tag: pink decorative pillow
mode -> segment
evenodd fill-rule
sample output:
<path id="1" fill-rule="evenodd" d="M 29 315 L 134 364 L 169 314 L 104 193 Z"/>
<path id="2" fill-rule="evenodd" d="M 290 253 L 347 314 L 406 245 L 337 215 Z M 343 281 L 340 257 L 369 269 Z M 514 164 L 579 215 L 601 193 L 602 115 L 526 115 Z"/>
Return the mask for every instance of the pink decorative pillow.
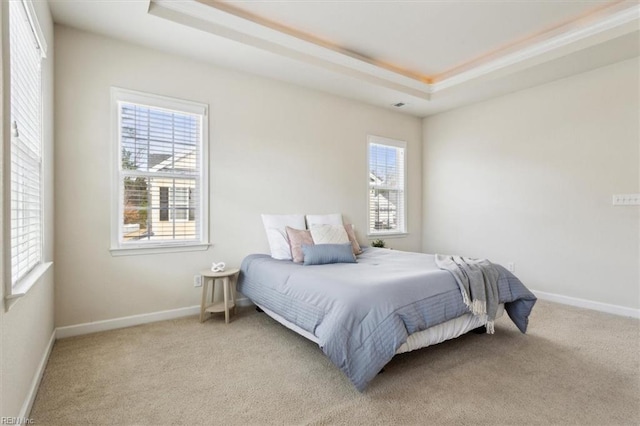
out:
<path id="1" fill-rule="evenodd" d="M 354 229 L 352 224 L 346 224 L 348 225 L 344 225 L 346 231 L 350 242 L 352 245 L 354 255 L 358 255 L 362 253 L 362 250 L 356 238 Z"/>
<path id="2" fill-rule="evenodd" d="M 302 245 L 314 245 L 310 230 L 300 230 L 292 228 L 287 226 L 286 231 L 290 243 L 291 249 L 291 253 L 293 261 L 297 263 L 302 263 L 304 260 L 304 254 L 302 249 Z"/>

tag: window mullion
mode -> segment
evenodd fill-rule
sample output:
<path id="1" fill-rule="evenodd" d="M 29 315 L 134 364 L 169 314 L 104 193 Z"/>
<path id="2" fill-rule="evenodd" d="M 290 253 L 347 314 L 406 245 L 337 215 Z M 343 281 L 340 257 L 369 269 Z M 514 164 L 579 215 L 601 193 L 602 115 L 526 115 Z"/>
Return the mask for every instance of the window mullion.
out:
<path id="1" fill-rule="evenodd" d="M 172 200 L 171 204 L 172 208 L 171 207 L 172 215 L 171 214 L 172 219 L 171 223 L 172 225 L 172 233 L 175 237 L 175 231 L 176 211 L 176 193 L 175 178 L 172 182 Z"/>

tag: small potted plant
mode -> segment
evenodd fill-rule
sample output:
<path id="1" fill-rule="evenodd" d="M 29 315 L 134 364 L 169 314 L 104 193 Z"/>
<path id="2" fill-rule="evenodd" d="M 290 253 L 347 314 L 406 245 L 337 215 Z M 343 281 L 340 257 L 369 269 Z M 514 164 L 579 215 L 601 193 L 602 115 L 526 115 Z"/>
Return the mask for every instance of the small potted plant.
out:
<path id="1" fill-rule="evenodd" d="M 371 245 L 372 247 L 383 248 L 385 247 L 385 241 L 381 239 L 376 239 L 371 242 Z"/>

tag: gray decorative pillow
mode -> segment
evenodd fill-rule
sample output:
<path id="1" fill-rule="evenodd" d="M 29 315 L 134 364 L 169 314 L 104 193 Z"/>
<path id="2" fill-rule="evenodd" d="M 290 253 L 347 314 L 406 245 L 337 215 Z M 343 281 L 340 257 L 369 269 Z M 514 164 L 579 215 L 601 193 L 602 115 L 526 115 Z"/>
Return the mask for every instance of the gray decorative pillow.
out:
<path id="1" fill-rule="evenodd" d="M 302 245 L 302 250 L 304 254 L 304 265 L 319 265 L 337 263 L 356 263 L 356 260 L 351 243 L 346 243 L 344 244 L 328 244 Z"/>

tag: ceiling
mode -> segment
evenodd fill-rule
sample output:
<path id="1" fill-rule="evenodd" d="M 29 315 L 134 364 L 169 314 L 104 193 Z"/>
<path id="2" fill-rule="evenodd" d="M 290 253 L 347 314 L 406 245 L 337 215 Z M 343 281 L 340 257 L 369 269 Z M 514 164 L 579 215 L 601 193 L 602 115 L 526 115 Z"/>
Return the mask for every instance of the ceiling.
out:
<path id="1" fill-rule="evenodd" d="M 419 116 L 425 116 L 553 80 L 640 55 L 640 6 L 637 1 L 535 1 L 529 0 L 401 1 L 329 1 L 307 0 L 286 1 L 146 0 L 87 0 L 83 1 L 49 0 L 55 22 L 229 68 L 277 79 Z M 397 103 L 405 103 L 401 108 L 392 107 Z"/>

